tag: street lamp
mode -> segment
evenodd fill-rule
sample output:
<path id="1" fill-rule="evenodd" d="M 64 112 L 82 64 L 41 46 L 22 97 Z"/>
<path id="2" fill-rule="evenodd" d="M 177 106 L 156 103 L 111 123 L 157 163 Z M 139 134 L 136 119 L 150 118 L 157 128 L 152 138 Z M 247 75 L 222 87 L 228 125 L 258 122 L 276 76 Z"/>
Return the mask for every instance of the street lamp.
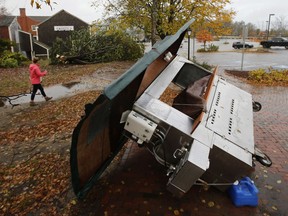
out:
<path id="1" fill-rule="evenodd" d="M 265 30 L 266 36 L 267 38 L 268 30 L 268 21 L 266 21 L 266 25 Z"/>
<path id="2" fill-rule="evenodd" d="M 276 14 L 269 14 L 268 28 L 267 33 L 267 41 L 269 38 L 269 32 L 270 26 L 271 16 L 274 16 Z"/>
<path id="3" fill-rule="evenodd" d="M 187 28 L 188 40 L 188 60 L 190 60 L 190 36 L 192 32 L 191 28 L 189 27 Z"/>

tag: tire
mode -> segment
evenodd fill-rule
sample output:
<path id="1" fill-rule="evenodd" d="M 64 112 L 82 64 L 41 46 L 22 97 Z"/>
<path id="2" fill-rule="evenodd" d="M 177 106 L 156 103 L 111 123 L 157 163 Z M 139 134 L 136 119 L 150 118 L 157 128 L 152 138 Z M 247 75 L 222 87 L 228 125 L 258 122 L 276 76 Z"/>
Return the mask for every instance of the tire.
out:
<path id="1" fill-rule="evenodd" d="M 272 162 L 269 156 L 265 154 L 264 153 L 264 157 L 257 156 L 255 157 L 258 162 L 267 167 L 270 167 L 272 164 Z"/>
<path id="2" fill-rule="evenodd" d="M 262 109 L 262 105 L 258 102 L 253 101 L 252 103 L 253 107 L 253 111 L 256 112 L 260 111 Z"/>
<path id="3" fill-rule="evenodd" d="M 285 46 L 285 49 L 288 49 L 288 46 Z"/>

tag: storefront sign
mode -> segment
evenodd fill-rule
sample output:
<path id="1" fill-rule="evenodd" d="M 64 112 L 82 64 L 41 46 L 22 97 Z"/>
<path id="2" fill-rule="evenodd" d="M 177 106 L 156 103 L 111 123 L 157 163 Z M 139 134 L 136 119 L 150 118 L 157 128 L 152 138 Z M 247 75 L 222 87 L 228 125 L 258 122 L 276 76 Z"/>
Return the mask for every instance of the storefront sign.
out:
<path id="1" fill-rule="evenodd" d="M 54 31 L 73 31 L 74 30 L 74 26 L 54 26 Z"/>

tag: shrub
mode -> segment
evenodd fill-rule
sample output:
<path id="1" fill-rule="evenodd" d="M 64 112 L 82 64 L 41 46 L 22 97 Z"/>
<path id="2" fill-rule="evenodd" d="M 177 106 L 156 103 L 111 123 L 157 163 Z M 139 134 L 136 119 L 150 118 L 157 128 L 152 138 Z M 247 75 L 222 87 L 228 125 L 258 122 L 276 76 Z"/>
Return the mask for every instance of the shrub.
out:
<path id="1" fill-rule="evenodd" d="M 249 72 L 248 75 L 248 79 L 255 82 L 265 84 L 272 85 L 277 83 L 277 84 L 281 83 L 284 84 L 288 84 L 288 70 L 279 70 L 271 69 L 268 71 L 267 71 L 264 69 L 260 68 Z"/>
<path id="2" fill-rule="evenodd" d="M 11 42 L 12 41 L 5 39 L 1 39 L 0 37 L 0 55 L 6 50 L 11 50 L 11 46 L 15 45 L 15 43 Z"/>
<path id="3" fill-rule="evenodd" d="M 198 52 L 207 52 L 205 48 L 201 48 L 196 51 Z"/>
<path id="4" fill-rule="evenodd" d="M 13 68 L 18 67 L 18 63 L 16 59 L 11 58 L 7 58 L 5 59 L 0 59 L 0 67 L 7 68 Z"/>
<path id="5" fill-rule="evenodd" d="M 20 53 L 16 52 L 13 52 L 6 50 L 2 52 L 0 56 L 0 67 L 4 67 L 7 68 L 11 67 L 11 68 L 20 66 L 21 65 L 26 61 L 28 61 L 28 59 Z"/>
<path id="6" fill-rule="evenodd" d="M 259 69 L 253 70 L 248 73 L 248 78 L 249 80 L 253 80 L 259 82 L 260 82 L 264 79 L 265 79 L 266 74 L 267 76 L 267 71 L 266 73 L 265 69 L 261 68 Z"/>
<path id="7" fill-rule="evenodd" d="M 209 45 L 208 45 L 206 49 L 204 48 L 198 49 L 197 52 L 217 52 L 219 50 L 219 46 L 213 45 L 215 44 L 211 44 Z"/>
<path id="8" fill-rule="evenodd" d="M 210 52 L 215 52 L 219 50 L 219 46 L 213 45 L 215 44 L 211 44 L 207 46 L 209 47 L 206 49 Z"/>

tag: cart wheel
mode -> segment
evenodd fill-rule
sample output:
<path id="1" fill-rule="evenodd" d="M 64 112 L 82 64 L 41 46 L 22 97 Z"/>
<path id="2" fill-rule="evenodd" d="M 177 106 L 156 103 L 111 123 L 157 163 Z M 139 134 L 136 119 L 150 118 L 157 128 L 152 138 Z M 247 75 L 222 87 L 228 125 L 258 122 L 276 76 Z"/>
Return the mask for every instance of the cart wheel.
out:
<path id="1" fill-rule="evenodd" d="M 253 101 L 253 111 L 256 112 L 260 111 L 262 109 L 262 105 L 258 102 Z"/>
<path id="2" fill-rule="evenodd" d="M 268 155 L 264 154 L 264 157 L 258 156 L 256 156 L 256 160 L 258 161 L 263 165 L 267 167 L 270 167 L 272 164 L 272 162 Z"/>

